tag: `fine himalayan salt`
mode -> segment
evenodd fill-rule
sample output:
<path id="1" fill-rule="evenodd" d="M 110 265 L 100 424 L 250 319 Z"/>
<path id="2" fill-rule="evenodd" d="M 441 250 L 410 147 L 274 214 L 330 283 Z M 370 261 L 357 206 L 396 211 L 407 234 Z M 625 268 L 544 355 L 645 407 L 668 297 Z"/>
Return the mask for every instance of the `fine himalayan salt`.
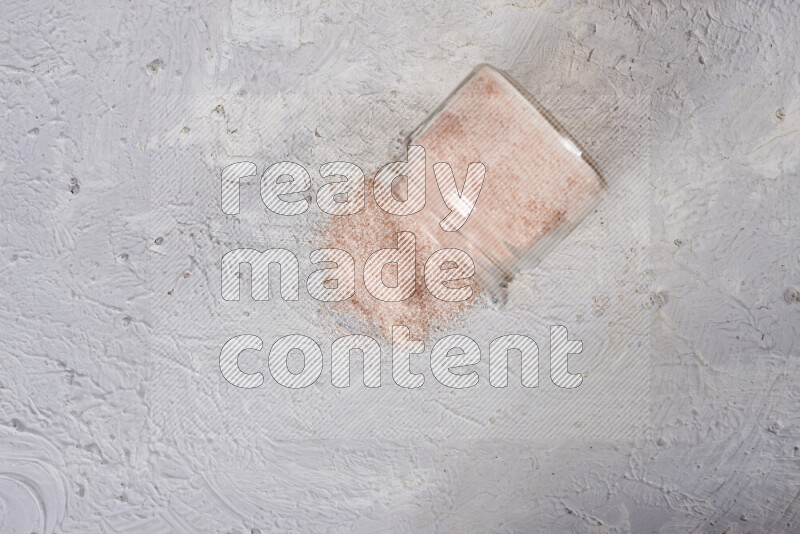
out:
<path id="1" fill-rule="evenodd" d="M 584 159 L 575 144 L 562 135 L 504 75 L 489 66 L 481 66 L 474 71 L 448 99 L 410 138 L 409 145 L 424 146 L 426 170 L 426 202 L 423 210 L 411 216 L 388 215 L 372 201 L 358 214 L 333 218 L 322 239 L 324 246 L 348 250 L 355 259 L 357 276 L 355 297 L 333 305 L 341 311 L 377 328 L 384 337 L 391 338 L 391 325 L 404 325 L 410 328 L 412 337 L 422 338 L 474 303 L 482 291 L 498 291 L 517 270 L 521 261 L 536 260 L 546 249 L 544 243 L 553 244 L 580 220 L 603 187 L 601 178 Z M 361 268 L 376 249 L 397 247 L 397 233 L 401 230 L 416 234 L 416 291 L 409 299 L 399 302 L 384 302 L 373 297 L 366 291 Z M 474 290 L 471 299 L 461 303 L 439 301 L 424 287 L 424 262 L 433 252 L 443 248 L 455 248 L 465 251 L 476 263 L 476 275 L 470 282 Z M 446 232 L 439 224 L 450 212 L 443 199 L 432 168 L 439 161 L 451 165 L 459 190 L 463 189 L 469 163 L 480 162 L 485 166 L 485 178 L 475 207 L 466 222 L 456 231 Z M 391 286 L 391 274 L 385 280 Z"/>

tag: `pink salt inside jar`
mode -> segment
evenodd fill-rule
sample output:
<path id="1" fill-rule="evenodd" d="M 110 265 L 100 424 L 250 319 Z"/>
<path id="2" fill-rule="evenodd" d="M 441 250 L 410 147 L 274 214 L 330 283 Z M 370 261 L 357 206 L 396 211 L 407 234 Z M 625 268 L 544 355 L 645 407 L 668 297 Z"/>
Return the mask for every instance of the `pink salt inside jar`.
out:
<path id="1" fill-rule="evenodd" d="M 367 208 L 358 214 L 333 218 L 322 239 L 324 246 L 344 249 L 352 254 L 356 263 L 356 294 L 350 300 L 333 304 L 336 309 L 380 330 L 380 334 L 391 340 L 391 325 L 408 325 L 414 338 L 423 338 L 433 329 L 441 327 L 474 303 L 485 290 L 495 292 L 515 273 L 526 254 L 536 250 L 537 243 L 558 241 L 585 215 L 603 187 L 602 179 L 583 158 L 575 144 L 560 133 L 505 76 L 490 66 L 478 67 L 432 116 L 410 137 L 409 144 L 423 146 L 426 154 L 426 205 L 420 213 L 404 217 L 387 214 L 368 198 Z M 415 233 L 417 253 L 416 290 L 411 298 L 400 302 L 378 301 L 366 291 L 363 281 L 363 266 L 370 254 L 380 248 L 395 247 L 400 230 Z M 456 303 L 439 301 L 425 288 L 423 267 L 427 258 L 441 248 L 458 248 L 469 254 L 476 264 L 476 275 L 472 281 L 473 296 L 465 302 Z M 458 189 L 463 190 L 467 166 L 474 161 L 484 163 L 486 174 L 480 194 L 470 217 L 458 231 L 446 232 L 438 224 L 450 211 L 442 198 L 432 168 L 438 162 L 450 163 Z"/>

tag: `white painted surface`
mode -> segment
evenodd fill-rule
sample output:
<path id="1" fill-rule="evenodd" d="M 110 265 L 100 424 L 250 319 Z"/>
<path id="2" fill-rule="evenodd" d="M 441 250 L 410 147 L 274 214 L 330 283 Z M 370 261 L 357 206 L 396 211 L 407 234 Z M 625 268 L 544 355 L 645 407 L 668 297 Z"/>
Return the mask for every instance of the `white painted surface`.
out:
<path id="1" fill-rule="evenodd" d="M 571 1 L 403 4 L 289 4 L 267 7 L 236 0 L 226 4 L 177 7 L 169 2 L 16 3 L 5 6 L 0 26 L 2 113 L 2 353 L 0 363 L 0 530 L 11 532 L 230 532 L 317 531 L 344 532 L 629 531 L 788 532 L 800 530 L 800 440 L 797 381 L 800 269 L 800 177 L 800 69 L 797 40 L 800 9 L 793 3 L 660 2 L 594 7 Z M 265 161 L 283 157 L 319 162 L 375 143 L 366 167 L 391 160 L 390 138 L 398 143 L 480 61 L 507 70 L 536 96 L 584 87 L 652 97 L 650 111 L 653 253 L 647 277 L 657 318 L 653 330 L 652 411 L 646 437 L 626 442 L 551 444 L 535 441 L 326 440 L 276 441 L 269 437 L 208 432 L 204 440 L 179 438 L 193 433 L 158 426 L 151 385 L 156 367 L 147 342 L 159 326 L 149 323 L 149 265 L 159 252 L 149 206 L 152 142 L 162 134 L 151 114 L 153 101 L 208 101 L 223 107 L 200 106 L 188 120 L 224 120 L 256 144 L 261 128 L 284 141 L 259 154 Z M 259 94 L 269 125 L 256 116 L 225 116 L 246 94 Z M 319 106 L 330 120 L 319 125 L 308 106 Z M 211 173 L 215 161 L 199 162 Z"/>

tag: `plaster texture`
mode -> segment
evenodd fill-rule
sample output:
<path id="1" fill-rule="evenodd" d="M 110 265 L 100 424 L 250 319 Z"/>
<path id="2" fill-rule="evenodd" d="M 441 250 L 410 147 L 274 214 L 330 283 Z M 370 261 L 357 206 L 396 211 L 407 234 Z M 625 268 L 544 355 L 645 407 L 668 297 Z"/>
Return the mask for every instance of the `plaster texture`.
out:
<path id="1" fill-rule="evenodd" d="M 800 386 L 798 382 L 800 319 L 800 6 L 794 2 L 679 1 L 606 2 L 552 1 L 422 2 L 293 2 L 39 1 L 4 3 L 0 26 L 0 177 L 0 286 L 0 532 L 82 532 L 795 532 L 800 531 Z M 189 146 L 185 169 L 217 189 L 221 160 L 327 162 L 349 155 L 369 174 L 402 150 L 404 139 L 473 68 L 484 61 L 506 71 L 532 94 L 576 120 L 582 113 L 558 105 L 560 95 L 590 90 L 610 97 L 636 96 L 648 162 L 642 223 L 648 230 L 646 260 L 637 273 L 648 320 L 650 384 L 636 432 L 606 439 L 469 436 L 293 436 L 232 426 L 199 413 L 195 419 L 164 415 L 164 367 L 150 348 L 164 333 L 152 308 L 160 274 L 151 271 L 172 242 L 163 236 L 150 198 L 162 146 Z M 201 372 L 205 355 L 196 353 L 175 376 L 197 375 L 192 383 L 176 379 L 171 386 L 201 404 L 222 406 L 220 376 Z M 609 329 L 616 327 L 615 289 L 609 285 L 570 301 L 570 314 L 607 315 Z M 174 270 L 175 286 L 210 276 L 187 260 Z M 514 279 L 517 299 L 536 293 L 536 271 Z M 272 407 L 254 396 L 247 408 L 268 414 Z M 449 418 L 447 405 L 431 404 L 432 413 Z M 576 232 L 602 227 L 599 214 Z M 591 424 L 614 425 L 600 413 Z M 169 122 L 170 105 L 184 123 Z"/>

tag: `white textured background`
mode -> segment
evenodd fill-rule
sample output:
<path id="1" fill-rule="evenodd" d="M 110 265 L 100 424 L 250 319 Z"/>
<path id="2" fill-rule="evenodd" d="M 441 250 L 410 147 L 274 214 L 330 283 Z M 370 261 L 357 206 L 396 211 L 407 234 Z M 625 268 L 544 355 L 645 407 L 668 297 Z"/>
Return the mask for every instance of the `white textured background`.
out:
<path id="1" fill-rule="evenodd" d="M 2 352 L 0 358 L 0 532 L 262 532 L 285 531 L 374 532 L 460 532 L 613 531 L 790 532 L 800 530 L 800 386 L 796 385 L 800 312 L 800 212 L 800 62 L 797 55 L 800 6 L 789 2 L 642 2 L 635 6 L 573 2 L 424 2 L 393 7 L 386 3 L 283 3 L 272 7 L 236 0 L 216 5 L 166 2 L 6 2 L 0 22 L 0 94 L 2 98 Z M 480 61 L 507 70 L 535 95 L 557 95 L 560 88 L 598 87 L 607 92 L 647 94 L 650 100 L 652 260 L 646 273 L 654 309 L 651 415 L 645 438 L 610 444 L 583 440 L 549 445 L 539 441 L 331 440 L 277 441 L 264 436 L 244 447 L 236 431 L 180 440 L 180 430 L 159 428 L 150 386 L 156 368 L 147 342 L 159 326 L 149 323 L 150 264 L 156 253 L 149 202 L 153 136 L 152 101 L 201 97 L 232 110 L 247 93 L 270 96 L 277 123 L 259 126 L 283 132 L 284 144 L 261 157 L 313 158 L 303 151 L 318 138 L 332 155 L 369 141 L 384 147 L 372 163 L 389 161 L 389 139 L 402 138 Z M 307 120 L 311 105 L 353 114 L 353 130 L 333 131 Z M 214 106 L 197 111 L 210 120 L 229 120 Z M 232 147 L 244 119 L 231 120 Z M 607 302 L 601 293 L 587 308 Z"/>

